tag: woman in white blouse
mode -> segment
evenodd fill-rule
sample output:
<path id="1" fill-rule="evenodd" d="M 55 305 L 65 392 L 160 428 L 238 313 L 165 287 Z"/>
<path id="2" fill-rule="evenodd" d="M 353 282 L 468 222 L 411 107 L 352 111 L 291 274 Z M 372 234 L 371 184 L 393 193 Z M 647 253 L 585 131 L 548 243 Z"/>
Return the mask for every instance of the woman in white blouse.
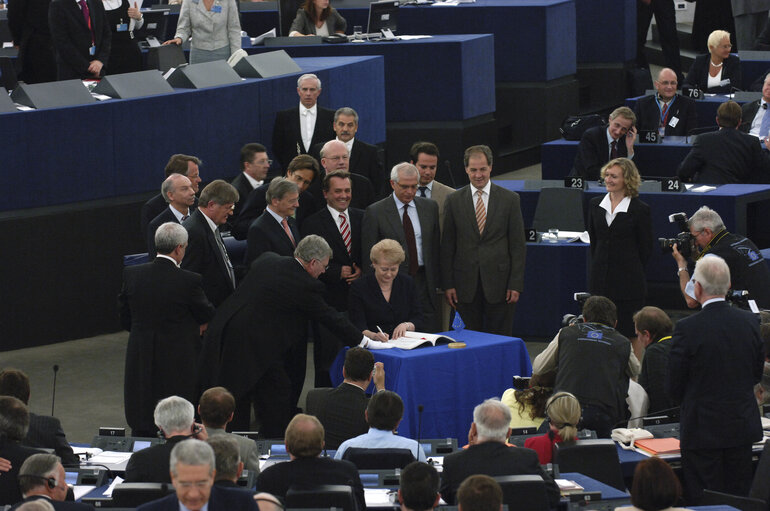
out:
<path id="1" fill-rule="evenodd" d="M 237 0 L 183 0 L 175 37 L 163 44 L 174 43 L 180 45 L 190 37 L 192 37 L 189 63 L 193 64 L 221 60 L 226 60 L 236 51 L 241 48 L 241 30 Z"/>

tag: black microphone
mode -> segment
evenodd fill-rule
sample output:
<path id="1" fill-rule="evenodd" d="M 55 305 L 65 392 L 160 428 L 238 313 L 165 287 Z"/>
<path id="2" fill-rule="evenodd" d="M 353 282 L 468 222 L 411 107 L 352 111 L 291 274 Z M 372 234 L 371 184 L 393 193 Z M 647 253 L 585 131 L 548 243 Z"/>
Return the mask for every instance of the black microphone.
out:
<path id="1" fill-rule="evenodd" d="M 617 422 L 613 427 L 618 427 L 622 426 L 627 423 L 634 420 L 650 418 L 659 416 L 673 411 L 677 411 L 681 408 L 679 406 L 675 407 L 655 411 L 646 415 L 636 417 L 632 417 L 628 419 Z"/>
<path id="2" fill-rule="evenodd" d="M 449 160 L 445 160 L 445 164 L 449 178 L 452 188 L 457 189 L 457 185 L 452 171 L 451 168 L 451 163 Z"/>
<path id="3" fill-rule="evenodd" d="M 423 404 L 419 404 L 418 407 L 418 428 L 417 441 L 418 447 L 416 459 L 417 458 L 419 462 L 419 451 L 421 447 L 421 431 L 422 415 L 424 408 Z"/>
<path id="4" fill-rule="evenodd" d="M 51 416 L 54 416 L 55 395 L 56 387 L 56 379 L 59 368 L 58 364 L 54 364 L 53 367 L 54 376 L 53 380 L 52 395 L 52 403 Z"/>

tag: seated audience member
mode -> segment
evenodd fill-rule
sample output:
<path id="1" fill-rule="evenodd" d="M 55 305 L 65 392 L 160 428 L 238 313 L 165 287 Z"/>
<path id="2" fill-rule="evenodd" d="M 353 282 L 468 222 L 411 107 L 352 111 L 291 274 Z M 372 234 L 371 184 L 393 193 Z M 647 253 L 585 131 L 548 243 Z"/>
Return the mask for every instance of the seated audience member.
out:
<path id="1" fill-rule="evenodd" d="M 501 397 L 501 402 L 510 408 L 512 419 L 509 427 L 514 428 L 540 427 L 545 419 L 545 413 L 546 403 L 554 391 L 551 387 L 537 386 L 522 390 L 519 390 L 511 388 L 506 390 Z"/>
<path id="2" fill-rule="evenodd" d="M 739 130 L 759 138 L 761 143 L 763 139 L 766 139 L 770 133 L 770 116 L 766 120 L 765 116 L 770 100 L 770 73 L 764 77 L 761 87 L 762 97 L 754 101 L 744 103 L 741 107 L 742 112 L 741 119 L 741 123 L 738 128 Z"/>
<path id="3" fill-rule="evenodd" d="M 214 450 L 206 442 L 195 439 L 185 439 L 184 441 L 176 443 L 169 453 L 168 467 L 170 471 L 170 478 L 176 493 L 137 507 L 137 511 L 229 511 L 233 510 L 254 511 L 258 509 L 251 493 L 240 489 L 222 487 L 214 484 L 216 475 Z"/>
<path id="4" fill-rule="evenodd" d="M 342 460 L 346 450 L 353 447 L 368 448 L 380 448 L 407 449 L 411 451 L 417 461 L 426 461 L 427 458 L 421 446 L 414 440 L 399 436 L 394 434 L 403 417 L 403 402 L 399 395 L 391 391 L 384 390 L 376 393 L 370 400 L 365 412 L 366 421 L 369 425 L 369 432 L 347 440 L 340 445 L 335 454 L 335 459 Z"/>
<path id="5" fill-rule="evenodd" d="M 165 439 L 166 443 L 152 446 L 132 454 L 126 467 L 125 482 L 172 482 L 167 466 L 171 451 L 179 443 L 190 438 L 205 440 L 209 437 L 204 427 L 194 422 L 194 406 L 188 401 L 178 396 L 170 396 L 160 401 L 155 408 L 154 415 L 155 423 Z"/>
<path id="6" fill-rule="evenodd" d="M 82 511 L 93 510 L 93 506 L 72 502 L 65 502 L 68 491 L 68 486 L 65 479 L 65 471 L 58 456 L 51 454 L 35 454 L 26 459 L 20 469 L 18 477 L 19 485 L 24 500 L 10 509 L 15 510 L 25 503 L 42 500 L 50 502 L 55 510 L 70 511 Z"/>
<path id="7" fill-rule="evenodd" d="M 659 131 L 662 127 L 664 136 L 686 136 L 692 130 L 698 127 L 696 107 L 694 100 L 677 93 L 677 75 L 671 68 L 662 68 L 654 83 L 656 94 L 643 97 L 637 101 L 634 110 L 637 120 L 637 126 L 638 130 Z"/>
<path id="8" fill-rule="evenodd" d="M 199 167 L 203 163 L 198 157 L 182 154 L 174 154 L 170 158 L 166 165 L 164 171 L 166 179 L 173 174 L 182 174 L 190 180 L 193 191 L 197 196 L 199 189 L 199 185 L 201 181 Z M 141 207 L 141 231 L 143 236 L 146 236 L 149 223 L 169 206 L 163 194 L 157 194 L 150 199 Z M 194 210 L 197 206 L 196 201 L 191 208 Z"/>
<path id="9" fill-rule="evenodd" d="M 398 500 L 402 511 L 426 511 L 431 510 L 438 506 L 440 498 L 439 491 L 439 475 L 435 468 L 429 464 L 415 461 L 406 466 L 401 472 L 398 494 Z"/>
<path id="10" fill-rule="evenodd" d="M 231 436 L 220 435 L 218 436 L 209 437 L 206 441 L 213 449 L 215 457 L 216 474 L 214 484 L 218 486 L 235 488 L 239 488 L 237 482 L 243 471 L 244 465 L 240 458 L 237 441 Z"/>
<path id="11" fill-rule="evenodd" d="M 21 445 L 27 433 L 29 425 L 29 413 L 26 405 L 19 399 L 9 396 L 0 396 L 0 459 L 5 460 L 2 466 L 4 471 L 0 472 L 0 507 L 6 505 L 13 505 L 21 500 L 22 496 L 17 483 L 17 476 L 24 461 L 32 455 L 41 452 L 35 449 Z"/>
<path id="12" fill-rule="evenodd" d="M 258 491 L 265 492 L 284 499 L 289 488 L 293 485 L 344 485 L 351 486 L 360 510 L 366 509 L 362 483 L 355 465 L 347 461 L 320 456 L 324 446 L 324 428 L 314 416 L 303 414 L 297 414 L 290 421 L 285 433 L 285 445 L 291 461 L 273 465 L 265 469 L 258 477 L 256 486 Z"/>
<path id="13" fill-rule="evenodd" d="M 305 0 L 301 7 L 298 11 L 290 29 L 289 36 L 328 36 L 334 34 L 344 34 L 346 29 L 346 19 L 340 15 L 337 10 L 331 7 L 329 0 Z"/>
<path id="14" fill-rule="evenodd" d="M 528 438 L 525 442 L 524 447 L 532 449 L 537 452 L 540 464 L 544 465 L 551 462 L 554 443 L 576 441 L 578 423 L 581 417 L 581 407 L 576 397 L 567 392 L 560 392 L 553 395 L 548 401 L 546 407 L 546 418 L 549 424 L 549 431 L 543 436 Z"/>
<path id="15" fill-rule="evenodd" d="M 658 307 L 646 306 L 634 314 L 633 319 L 637 337 L 644 347 L 644 352 L 638 382 L 645 390 L 649 399 L 648 413 L 652 414 L 672 408 L 674 405 L 665 390 L 665 386 L 668 372 L 668 360 L 671 346 L 673 323 L 666 313 Z"/>
<path id="16" fill-rule="evenodd" d="M 621 157 L 634 158 L 634 144 L 637 132 L 635 127 L 636 117 L 633 111 L 627 107 L 618 107 L 609 116 L 609 123 L 608 127 L 596 126 L 585 131 L 579 144 L 571 175 L 580 176 L 587 180 L 595 181 L 599 179 L 601 168 L 611 160 Z"/>
<path id="17" fill-rule="evenodd" d="M 264 252 L 273 252 L 282 256 L 291 256 L 301 238 L 299 229 L 293 216 L 299 204 L 299 189 L 295 183 L 286 178 L 277 177 L 271 181 L 266 194 L 267 206 L 264 212 L 249 227 L 247 237 L 247 250 L 245 262 L 248 266 Z"/>
<path id="18" fill-rule="evenodd" d="M 678 479 L 670 465 L 656 456 L 642 460 L 638 463 L 634 472 L 631 499 L 633 506 L 616 507 L 615 511 L 684 511 L 684 508 L 674 507 L 680 500 L 682 495 L 682 489 Z"/>
<path id="19" fill-rule="evenodd" d="M 374 271 L 367 273 L 351 284 L 349 296 L 348 311 L 351 322 L 363 331 L 364 335 L 379 341 L 401 338 L 407 331 L 420 331 L 422 324 L 422 306 L 416 292 L 414 280 L 409 275 L 399 272 L 400 265 L 405 259 L 405 253 L 402 247 L 397 241 L 390 239 L 383 239 L 371 247 L 370 257 Z"/>
<path id="20" fill-rule="evenodd" d="M 67 440 L 59 419 L 55 417 L 44 415 L 40 415 L 29 412 L 29 429 L 22 443 L 29 447 L 38 448 L 53 449 L 56 455 L 60 457 L 63 464 L 68 465 L 79 464 L 79 457 L 75 455 Z M 22 371 L 9 368 L 0 372 L 0 395 L 12 396 L 20 400 L 28 406 L 30 395 L 30 382 L 28 376 Z"/>
<path id="21" fill-rule="evenodd" d="M 179 174 L 171 174 L 163 183 L 161 187 L 161 193 L 169 206 L 151 220 L 147 228 L 147 239 L 148 253 L 151 260 L 156 256 L 155 234 L 159 226 L 168 222 L 175 222 L 180 224 L 188 218 L 192 212 L 191 208 L 197 199 L 190 180 L 186 176 Z"/>
<path id="22" fill-rule="evenodd" d="M 369 350 L 359 347 L 352 347 L 346 353 L 343 368 L 343 382 L 336 388 L 328 392 L 307 394 L 307 412 L 317 417 L 324 427 L 325 433 L 325 448 L 336 450 L 342 442 L 367 432 L 369 428 L 366 420 L 365 413 L 369 400 L 366 391 L 373 379 L 377 393 L 384 388 L 385 374 L 382 362 L 375 363 L 373 355 Z"/>
<path id="23" fill-rule="evenodd" d="M 255 441 L 240 435 L 229 433 L 224 429 L 232 421 L 235 409 L 235 400 L 232 394 L 223 387 L 214 387 L 205 391 L 201 396 L 198 407 L 198 413 L 209 437 L 226 436 L 234 439 L 237 443 L 242 461 L 247 470 L 259 473 L 259 455 L 257 446 Z"/>
<path id="24" fill-rule="evenodd" d="M 768 404 L 770 403 L 770 324 L 764 323 L 760 325 L 760 331 L 763 342 L 765 357 L 762 380 L 755 385 L 755 394 L 759 405 Z"/>
<path id="25" fill-rule="evenodd" d="M 479 474 L 470 476 L 463 481 L 457 491 L 457 497 L 458 511 L 502 511 L 503 505 L 503 496 L 501 487 L 494 479 L 487 475 Z"/>
<path id="26" fill-rule="evenodd" d="M 552 478 L 542 468 L 534 451 L 530 449 L 506 446 L 506 440 L 510 434 L 510 425 L 511 416 L 509 408 L 496 399 L 487 399 L 473 409 L 473 421 L 469 433 L 469 448 L 445 456 L 441 479 L 441 496 L 450 506 L 455 504 L 457 491 L 461 483 L 470 475 L 483 474 L 491 476 L 510 475 L 540 475 L 545 482 L 548 502 L 551 507 L 555 507 L 559 502 L 560 495 L 559 490 Z"/>
<path id="27" fill-rule="evenodd" d="M 708 93 L 727 94 L 742 87 L 742 83 L 740 59 L 737 55 L 731 55 L 730 33 L 723 30 L 715 30 L 709 35 L 707 43 L 709 53 L 697 56 L 690 68 L 682 86 L 683 89 L 694 88 Z"/>
<path id="28" fill-rule="evenodd" d="M 241 148 L 240 159 L 241 173 L 236 176 L 230 183 L 238 191 L 240 199 L 235 205 L 233 213 L 233 219 L 237 218 L 250 193 L 264 183 L 272 161 L 268 157 L 267 150 L 262 144 L 256 143 L 248 143 Z"/>

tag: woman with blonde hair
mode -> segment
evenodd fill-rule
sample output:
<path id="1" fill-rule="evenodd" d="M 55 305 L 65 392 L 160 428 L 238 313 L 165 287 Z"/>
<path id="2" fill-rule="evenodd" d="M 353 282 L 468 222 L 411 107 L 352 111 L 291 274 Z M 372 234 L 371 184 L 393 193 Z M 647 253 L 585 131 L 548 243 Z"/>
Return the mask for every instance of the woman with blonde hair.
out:
<path id="1" fill-rule="evenodd" d="M 577 427 L 582 414 L 581 406 L 577 398 L 569 392 L 557 392 L 547 402 L 545 411 L 546 419 L 549 423 L 549 430 L 545 435 L 526 439 L 524 447 L 536 450 L 541 466 L 551 462 L 554 444 L 562 442 L 574 442 L 577 437 Z"/>
<path id="2" fill-rule="evenodd" d="M 741 67 L 739 57 L 731 54 L 732 46 L 730 42 L 730 33 L 723 30 L 715 30 L 709 35 L 707 44 L 709 53 L 697 56 L 688 73 L 682 85 L 683 88 L 695 88 L 708 93 L 728 94 L 735 88 L 741 89 L 742 85 Z"/>

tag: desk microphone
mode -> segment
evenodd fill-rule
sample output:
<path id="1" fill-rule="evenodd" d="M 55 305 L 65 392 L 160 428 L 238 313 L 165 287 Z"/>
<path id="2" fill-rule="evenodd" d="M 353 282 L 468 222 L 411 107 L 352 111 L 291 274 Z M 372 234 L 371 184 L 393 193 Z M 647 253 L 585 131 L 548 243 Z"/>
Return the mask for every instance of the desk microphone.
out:
<path id="1" fill-rule="evenodd" d="M 640 419 L 644 419 L 652 417 L 656 417 L 669 412 L 681 410 L 679 406 L 670 408 L 659 410 L 645 415 L 636 417 L 632 417 L 628 419 L 617 422 L 613 427 L 619 427 L 624 425 L 631 421 Z"/>
<path id="2" fill-rule="evenodd" d="M 53 376 L 52 397 L 52 403 L 51 416 L 54 416 L 55 395 L 56 387 L 56 380 L 59 367 L 56 363 L 53 366 L 54 378 Z"/>
<path id="3" fill-rule="evenodd" d="M 422 415 L 424 408 L 423 404 L 418 404 L 418 430 L 417 441 L 418 447 L 416 459 L 419 461 L 419 453 L 421 446 L 421 431 Z"/>

